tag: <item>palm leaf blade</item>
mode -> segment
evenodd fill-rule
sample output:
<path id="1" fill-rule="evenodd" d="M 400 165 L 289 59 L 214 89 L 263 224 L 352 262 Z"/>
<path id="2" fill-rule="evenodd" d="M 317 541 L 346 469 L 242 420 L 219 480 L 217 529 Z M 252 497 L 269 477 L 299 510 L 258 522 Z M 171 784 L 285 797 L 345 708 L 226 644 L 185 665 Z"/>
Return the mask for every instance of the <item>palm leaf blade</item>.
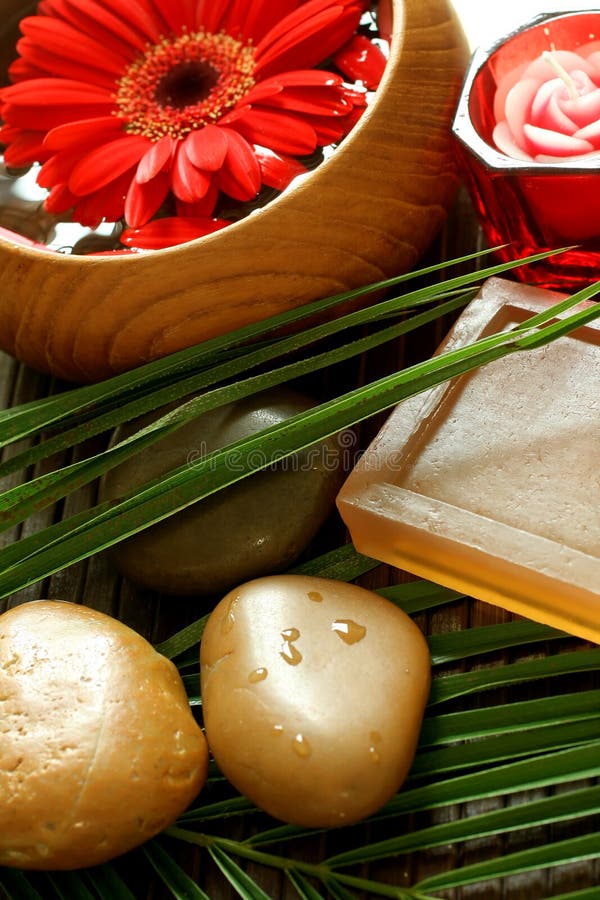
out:
<path id="1" fill-rule="evenodd" d="M 487 836 L 594 815 L 600 811 L 600 786 L 582 790 L 540 800 L 516 805 L 503 809 L 433 826 L 372 844 L 337 856 L 328 860 L 328 864 L 335 867 L 360 864 L 406 853 L 457 842 L 461 842 Z"/>
<path id="2" fill-rule="evenodd" d="M 597 717 L 600 706 L 600 690 L 589 690 L 576 693 L 571 693 L 552 697 L 552 704 L 547 698 L 528 700 L 434 716 L 430 715 L 425 719 L 421 733 L 420 746 L 422 748 L 485 736 L 490 734 L 497 735 L 518 730 L 562 723 L 573 723 L 578 721 Z"/>
<path id="3" fill-rule="evenodd" d="M 243 900 L 271 900 L 268 896 L 234 861 L 223 849 L 217 846 L 209 846 L 209 852 L 227 879 Z"/>
<path id="4" fill-rule="evenodd" d="M 600 857 L 600 833 L 592 834 L 573 838 L 496 858 L 485 862 L 462 867 L 447 874 L 426 878 L 416 886 L 418 890 L 442 890 L 535 870 L 554 867 L 566 864 Z"/>
<path id="5" fill-rule="evenodd" d="M 210 900 L 207 894 L 177 865 L 173 859 L 159 843 L 155 840 L 148 843 L 142 848 L 145 856 L 165 885 L 171 892 L 175 900 Z"/>
<path id="6" fill-rule="evenodd" d="M 43 900 L 38 891 L 32 886 L 25 873 L 17 869 L 5 868 L 0 868 L 0 886 L 10 900 Z"/>

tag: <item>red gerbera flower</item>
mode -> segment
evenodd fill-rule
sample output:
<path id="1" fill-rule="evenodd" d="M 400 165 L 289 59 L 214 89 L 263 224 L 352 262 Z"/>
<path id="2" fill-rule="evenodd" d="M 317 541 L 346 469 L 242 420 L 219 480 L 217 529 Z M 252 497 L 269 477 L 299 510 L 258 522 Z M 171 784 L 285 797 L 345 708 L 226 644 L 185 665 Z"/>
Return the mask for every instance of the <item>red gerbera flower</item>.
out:
<path id="1" fill-rule="evenodd" d="M 184 220 L 179 228 L 169 221 L 163 244 L 155 222 L 149 236 L 152 247 L 174 242 L 173 235 L 199 236 L 228 223 L 212 218 L 220 192 L 241 203 L 255 198 L 262 184 L 282 190 L 304 167 L 295 159 L 342 138 L 357 120 L 366 102 L 364 93 L 346 86 L 340 75 L 314 67 L 335 54 L 338 66 L 371 87 L 383 71 L 384 57 L 372 43 L 362 38 L 354 52 L 352 43 L 366 0 L 122 0 L 41 0 L 37 15 L 22 20 L 19 57 L 8 70 L 13 84 L 0 91 L 1 139 L 6 145 L 5 164 L 16 167 L 40 162 L 38 183 L 50 191 L 45 206 L 53 214 L 73 208 L 73 219 L 89 227 L 124 217 L 130 228 L 126 242 L 133 243 L 132 234 L 139 236 L 168 197 L 174 200 L 176 214 Z"/>

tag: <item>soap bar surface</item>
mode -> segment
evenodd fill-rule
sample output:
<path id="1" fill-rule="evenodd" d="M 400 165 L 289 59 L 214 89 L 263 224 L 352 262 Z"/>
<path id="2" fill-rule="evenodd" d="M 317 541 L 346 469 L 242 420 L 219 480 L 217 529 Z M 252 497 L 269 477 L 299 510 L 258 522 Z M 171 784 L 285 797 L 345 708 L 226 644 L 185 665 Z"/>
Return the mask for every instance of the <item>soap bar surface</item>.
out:
<path id="1" fill-rule="evenodd" d="M 513 354 L 399 404 L 338 495 L 338 506 L 359 551 L 417 574 L 594 641 L 600 638 L 600 327 L 596 321 L 545 347 Z M 512 328 L 561 299 L 559 295 L 498 279 L 490 279 L 450 332 L 441 351 L 464 346 L 488 334 Z"/>

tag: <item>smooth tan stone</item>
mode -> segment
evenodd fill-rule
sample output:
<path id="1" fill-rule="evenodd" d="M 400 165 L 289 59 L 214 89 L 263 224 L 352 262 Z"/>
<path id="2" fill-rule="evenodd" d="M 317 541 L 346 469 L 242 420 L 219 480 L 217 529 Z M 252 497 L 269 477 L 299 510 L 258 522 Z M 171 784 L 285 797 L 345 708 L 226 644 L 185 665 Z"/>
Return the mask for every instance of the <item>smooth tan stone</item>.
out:
<path id="1" fill-rule="evenodd" d="M 376 811 L 397 791 L 412 764 L 430 684 L 430 663 L 426 640 L 411 619 L 390 602 L 365 589 L 334 580 L 288 575 L 259 578 L 232 591 L 217 605 L 208 622 L 201 642 L 201 682 L 206 735 L 213 755 L 224 775 L 259 807 L 281 820 L 312 827 L 337 826 L 357 821 Z"/>
<path id="2" fill-rule="evenodd" d="M 308 544 L 333 508 L 335 496 L 343 478 L 342 464 L 343 450 L 337 438 L 333 437 L 324 443 L 278 463 L 277 468 L 256 473 L 121 543 L 113 551 L 118 568 L 129 579 L 148 588 L 166 593 L 185 595 L 202 595 L 221 592 L 252 577 L 283 569 L 291 564 Z M 204 454 L 282 421 L 315 405 L 311 400 L 286 388 L 277 388 L 204 414 L 193 422 L 108 473 L 100 490 L 103 498 L 117 498 L 143 483 L 187 462 L 192 463 Z M 133 426 L 118 430 L 114 439 L 120 439 L 136 430 Z M 138 420 L 136 428 L 151 421 L 154 416 Z"/>
<path id="3" fill-rule="evenodd" d="M 79 605 L 54 601 L 39 601 L 18 606 L 0 616 L 0 866 L 51 870 L 95 866 L 144 842 L 172 823 L 192 801 L 205 782 L 209 758 L 204 735 L 192 716 L 183 684 L 175 666 L 132 629 L 108 616 Z"/>

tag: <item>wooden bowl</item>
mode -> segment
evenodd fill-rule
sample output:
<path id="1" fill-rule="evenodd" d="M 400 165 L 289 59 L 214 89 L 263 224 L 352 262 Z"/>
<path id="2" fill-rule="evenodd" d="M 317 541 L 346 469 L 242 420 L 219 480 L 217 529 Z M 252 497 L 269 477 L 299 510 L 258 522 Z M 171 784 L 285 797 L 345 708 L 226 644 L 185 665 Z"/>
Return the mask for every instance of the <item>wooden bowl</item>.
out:
<path id="1" fill-rule="evenodd" d="M 394 22 L 391 55 L 374 102 L 338 150 L 304 180 L 257 213 L 213 235 L 172 248 L 131 256 L 99 257 L 69 256 L 41 251 L 0 239 L 0 347 L 35 368 L 72 381 L 94 381 L 308 301 L 405 271 L 413 267 L 438 231 L 454 198 L 458 183 L 451 150 L 449 129 L 467 60 L 467 47 L 462 30 L 448 0 L 393 0 Z M 0 54 L 5 66 L 15 42 L 15 22 L 31 11 L 31 4 L 0 0 L 0 19 L 4 24 L 4 49 Z"/>

